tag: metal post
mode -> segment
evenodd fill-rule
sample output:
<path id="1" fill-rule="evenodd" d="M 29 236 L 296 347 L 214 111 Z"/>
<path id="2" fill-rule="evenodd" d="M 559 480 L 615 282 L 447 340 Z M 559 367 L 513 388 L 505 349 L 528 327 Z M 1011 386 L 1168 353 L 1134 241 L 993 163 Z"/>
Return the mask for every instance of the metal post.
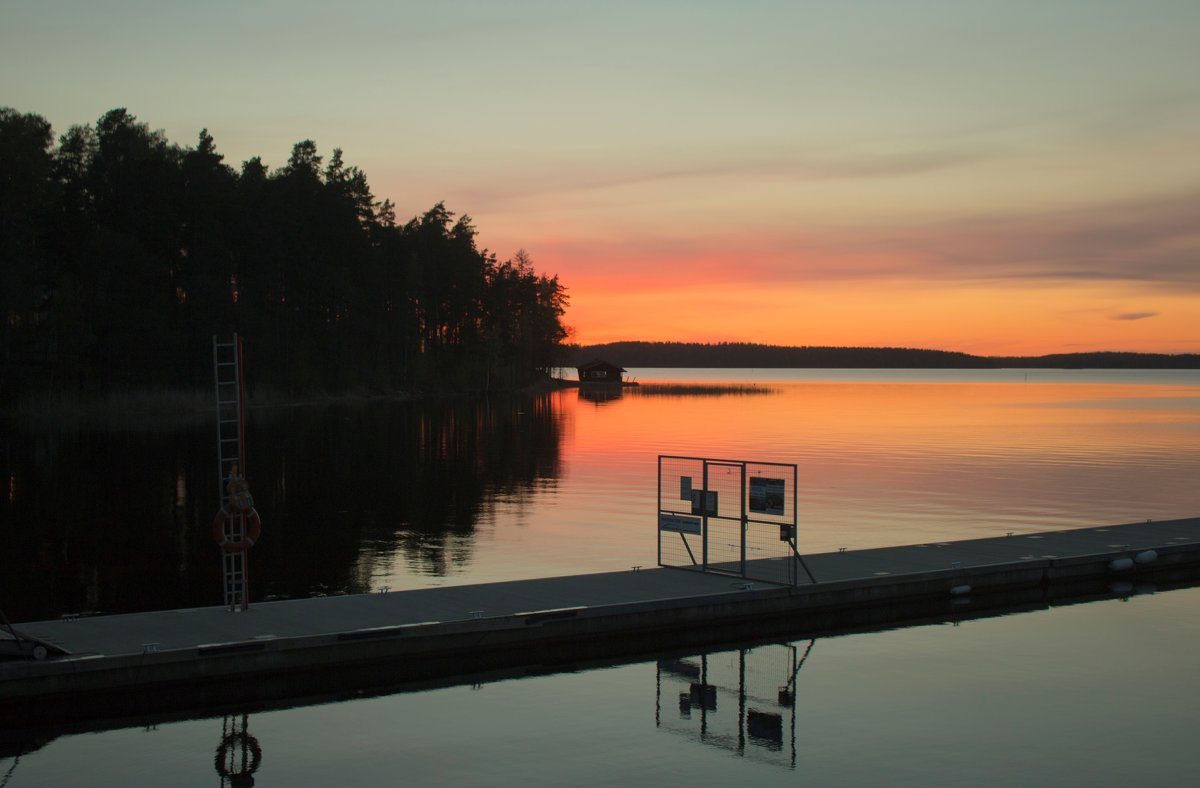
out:
<path id="1" fill-rule="evenodd" d="M 243 479 L 249 479 L 245 459 L 245 425 L 243 347 L 242 338 L 235 332 L 233 338 L 237 355 L 235 368 L 237 397 L 238 433 L 238 447 L 239 469 Z M 241 607 L 243 611 L 248 610 L 249 586 L 248 551 L 241 553 L 242 584 Z M 240 524 L 240 532 L 244 537 L 246 533 L 246 517 L 244 513 L 239 516 Z"/>
<path id="2" fill-rule="evenodd" d="M 740 463 L 740 498 L 741 504 L 740 523 L 741 529 L 740 550 L 740 574 L 742 578 L 746 578 L 746 548 L 748 525 L 747 497 L 746 482 L 747 478 L 746 471 L 746 462 Z"/>
<path id="3" fill-rule="evenodd" d="M 657 462 L 658 466 L 657 481 L 657 511 L 656 518 L 661 518 L 662 506 L 662 487 L 663 457 L 659 454 Z M 657 537 L 656 541 L 657 547 L 657 566 L 662 566 L 662 543 L 663 539 L 661 527 L 657 521 L 655 526 Z"/>
<path id="4" fill-rule="evenodd" d="M 703 568 L 705 572 L 709 571 L 709 525 L 707 503 L 707 496 L 709 481 L 709 463 L 705 458 L 702 465 L 702 485 L 699 497 L 703 536 L 702 550 Z"/>

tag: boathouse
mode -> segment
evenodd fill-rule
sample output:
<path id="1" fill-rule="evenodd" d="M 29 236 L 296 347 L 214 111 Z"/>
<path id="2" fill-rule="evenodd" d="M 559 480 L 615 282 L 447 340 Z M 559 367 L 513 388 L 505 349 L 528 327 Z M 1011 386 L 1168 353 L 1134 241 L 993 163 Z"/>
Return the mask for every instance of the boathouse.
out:
<path id="1" fill-rule="evenodd" d="M 623 375 L 626 371 L 625 369 L 602 360 L 597 359 L 577 367 L 578 379 L 581 384 L 621 384 Z"/>

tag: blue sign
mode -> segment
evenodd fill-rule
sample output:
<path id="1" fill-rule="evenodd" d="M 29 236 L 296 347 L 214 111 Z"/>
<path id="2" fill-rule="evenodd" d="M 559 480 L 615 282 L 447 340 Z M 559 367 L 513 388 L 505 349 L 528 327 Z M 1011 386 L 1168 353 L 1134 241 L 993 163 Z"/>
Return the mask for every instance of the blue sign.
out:
<path id="1" fill-rule="evenodd" d="M 698 518 L 659 513 L 659 525 L 660 531 L 666 531 L 699 535 L 701 534 L 702 521 Z"/>

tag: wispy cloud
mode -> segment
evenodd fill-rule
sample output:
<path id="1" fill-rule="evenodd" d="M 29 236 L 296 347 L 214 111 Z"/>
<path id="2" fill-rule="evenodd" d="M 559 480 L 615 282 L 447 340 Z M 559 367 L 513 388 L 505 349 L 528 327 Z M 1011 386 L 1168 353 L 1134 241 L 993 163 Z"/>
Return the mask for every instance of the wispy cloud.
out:
<path id="1" fill-rule="evenodd" d="M 881 153 L 843 154 L 838 153 L 804 156 L 775 152 L 759 152 L 753 155 L 717 157 L 675 167 L 651 168 L 596 179 L 582 188 L 607 188 L 615 186 L 678 180 L 720 178 L 765 178 L 808 181 L 823 180 L 888 178 L 928 173 L 976 163 L 996 156 L 993 150 L 964 148 L 960 149 L 921 149 Z"/>
<path id="2" fill-rule="evenodd" d="M 637 187 L 666 186 L 677 189 L 682 185 L 695 181 L 694 189 L 718 190 L 737 183 L 782 181 L 801 182 L 903 178 L 969 166 L 996 159 L 1004 153 L 998 149 L 985 147 L 922 148 L 879 152 L 820 151 L 801 154 L 769 146 L 752 152 L 736 153 L 717 151 L 690 155 L 686 161 L 653 163 L 671 157 L 644 151 L 630 152 L 627 163 L 593 162 L 584 159 L 563 163 L 507 166 L 503 177 L 491 179 L 503 188 L 472 185 L 455 190 L 480 213 L 524 212 L 548 199 L 583 203 L 597 193 L 628 190 L 630 205 L 640 203 Z M 606 206 L 612 208 L 611 199 L 606 199 Z"/>
<path id="3" fill-rule="evenodd" d="M 749 233 L 726 227 L 706 227 L 686 236 L 664 234 L 580 239 L 568 237 L 541 246 L 539 254 L 566 263 L 571 279 L 614 278 L 635 286 L 668 287 L 685 280 L 732 281 L 760 284 L 775 282 L 865 282 L 879 280 L 1043 287 L 1052 284 L 1121 283 L 1157 290 L 1200 293 L 1200 190 L 1196 191 L 1046 213 L 978 216 L 969 219 L 905 226 L 819 227 Z"/>
<path id="4" fill-rule="evenodd" d="M 1137 321 L 1157 317 L 1159 313 L 1155 312 L 1137 312 L 1135 313 L 1123 313 L 1113 316 L 1112 319 L 1118 321 Z"/>
<path id="5" fill-rule="evenodd" d="M 1200 290 L 1200 191 L 1189 192 L 1025 216 L 982 217 L 944 225 L 920 228 L 905 246 L 912 252 L 929 254 L 926 274 L 953 278 L 1016 279 L 1079 281 L 1122 281 Z"/>

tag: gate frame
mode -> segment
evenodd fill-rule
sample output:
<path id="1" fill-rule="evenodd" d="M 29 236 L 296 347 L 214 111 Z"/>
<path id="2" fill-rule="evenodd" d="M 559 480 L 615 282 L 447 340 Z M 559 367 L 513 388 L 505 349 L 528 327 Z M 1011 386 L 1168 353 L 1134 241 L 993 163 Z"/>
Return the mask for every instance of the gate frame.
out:
<path id="1" fill-rule="evenodd" d="M 694 568 L 707 573 L 727 574 L 749 580 L 763 578 L 751 578 L 747 573 L 746 547 L 748 527 L 752 523 L 790 528 L 790 537 L 779 541 L 787 541 L 794 564 L 802 568 L 812 584 L 817 582 L 798 551 L 798 466 L 794 463 L 750 461 L 679 455 L 660 455 L 657 460 L 657 562 L 660 567 L 690 568 L 672 564 L 664 564 L 662 551 L 664 530 L 678 532 Z M 664 517 L 691 520 L 697 517 L 692 508 L 685 512 L 677 508 L 664 508 L 663 491 L 663 460 L 676 460 L 701 464 L 700 512 L 698 516 L 701 540 L 701 559 L 699 563 L 685 535 L 693 532 L 663 527 Z M 777 468 L 791 473 L 791 523 L 779 519 L 755 519 L 749 509 L 748 471 L 750 466 Z M 740 522 L 739 565 L 737 572 L 716 568 L 709 563 L 709 519 Z M 709 470 L 712 466 L 737 469 L 740 473 L 739 484 L 740 496 L 738 517 L 720 515 L 718 511 L 710 511 L 705 503 L 709 488 Z M 799 585 L 799 572 L 789 571 L 790 585 Z"/>

